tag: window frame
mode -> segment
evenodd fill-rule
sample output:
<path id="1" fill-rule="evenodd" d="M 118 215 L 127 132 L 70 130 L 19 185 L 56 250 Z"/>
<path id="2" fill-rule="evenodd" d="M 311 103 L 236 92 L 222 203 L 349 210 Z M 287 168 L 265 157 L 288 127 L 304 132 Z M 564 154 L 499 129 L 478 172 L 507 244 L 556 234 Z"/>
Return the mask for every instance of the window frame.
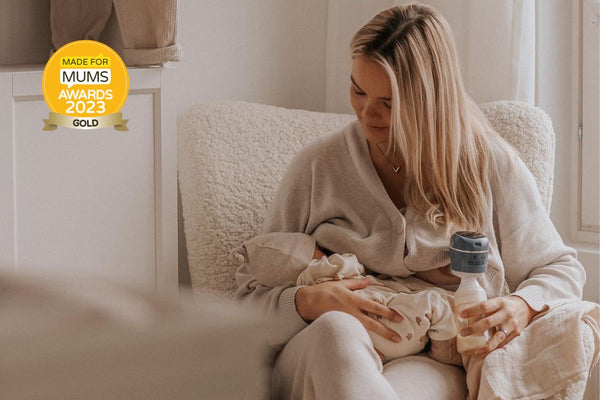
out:
<path id="1" fill-rule="evenodd" d="M 575 214 L 572 219 L 572 239 L 579 242 L 585 242 L 597 245 L 600 239 L 600 228 L 598 218 L 600 199 L 599 187 L 600 177 L 599 145 L 600 141 L 600 31 L 598 27 L 600 23 L 600 0 L 580 0 L 573 3 L 576 18 L 573 39 L 573 44 L 576 51 L 574 57 L 574 69 L 577 73 L 575 85 L 575 104 L 573 130 L 573 136 L 577 142 L 574 147 L 573 158 L 576 162 L 576 180 L 573 188 L 574 196 L 573 201 Z"/>

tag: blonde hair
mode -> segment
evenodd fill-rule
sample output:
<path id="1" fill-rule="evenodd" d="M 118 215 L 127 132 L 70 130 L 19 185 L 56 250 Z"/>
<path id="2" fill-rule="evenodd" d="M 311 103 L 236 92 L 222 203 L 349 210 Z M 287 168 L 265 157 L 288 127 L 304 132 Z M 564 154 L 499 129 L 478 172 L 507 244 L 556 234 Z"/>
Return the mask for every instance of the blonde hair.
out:
<path id="1" fill-rule="evenodd" d="M 407 183 L 403 190 L 405 202 L 427 218 L 434 227 L 452 222 L 464 229 L 482 231 L 489 207 L 486 189 L 489 183 L 489 169 L 494 160 L 491 141 L 498 141 L 503 149 L 508 146 L 491 127 L 477 105 L 466 92 L 463 83 L 452 33 L 445 19 L 431 7 L 416 3 L 388 8 L 379 13 L 356 33 L 351 42 L 351 56 L 363 55 L 380 63 L 388 73 L 392 87 L 391 126 L 387 152 L 399 150 L 406 169 Z"/>

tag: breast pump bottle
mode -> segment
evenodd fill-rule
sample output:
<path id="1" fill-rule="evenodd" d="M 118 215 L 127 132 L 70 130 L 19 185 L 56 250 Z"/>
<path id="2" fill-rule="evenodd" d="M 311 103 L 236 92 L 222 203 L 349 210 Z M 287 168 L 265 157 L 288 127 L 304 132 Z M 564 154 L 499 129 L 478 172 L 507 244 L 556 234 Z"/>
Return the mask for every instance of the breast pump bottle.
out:
<path id="1" fill-rule="evenodd" d="M 484 345 L 491 338 L 488 330 L 482 334 L 466 336 L 460 336 L 460 330 L 480 319 L 476 317 L 466 319 L 459 316 L 462 311 L 475 303 L 487 300 L 486 291 L 477 283 L 477 278 L 486 272 L 489 247 L 488 239 L 482 233 L 466 231 L 461 231 L 453 234 L 450 241 L 451 272 L 462 279 L 454 297 L 454 316 L 457 329 L 457 352 L 466 353 Z"/>

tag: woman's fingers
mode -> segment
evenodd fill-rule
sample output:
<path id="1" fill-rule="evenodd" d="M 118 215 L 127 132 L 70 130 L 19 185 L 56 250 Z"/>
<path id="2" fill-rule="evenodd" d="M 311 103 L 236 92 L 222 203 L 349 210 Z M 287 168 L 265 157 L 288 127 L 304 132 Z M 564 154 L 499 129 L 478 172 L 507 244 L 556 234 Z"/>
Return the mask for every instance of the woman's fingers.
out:
<path id="1" fill-rule="evenodd" d="M 492 351 L 500 347 L 504 344 L 511 340 L 517 335 L 511 334 L 507 337 L 503 331 L 499 330 L 493 334 L 491 338 L 486 344 L 486 345 L 476 349 L 474 353 L 478 355 L 486 355 Z"/>
<path id="2" fill-rule="evenodd" d="M 359 313 L 359 315 L 355 315 L 364 326 L 368 330 L 377 334 L 389 340 L 395 342 L 399 342 L 403 339 L 395 332 L 384 325 L 380 322 L 363 313 Z"/>
<path id="3" fill-rule="evenodd" d="M 483 346 L 475 350 L 474 353 L 480 355 L 486 355 L 490 352 L 503 346 L 519 335 L 522 330 L 526 328 L 531 319 L 531 315 L 528 304 L 520 298 L 513 296 L 508 296 L 490 300 L 469 308 L 467 315 L 474 318 L 476 312 L 481 312 L 487 316 L 460 331 L 462 335 L 467 336 L 473 334 L 479 334 L 490 328 L 496 327 L 489 341 Z M 493 310 L 498 307 L 496 311 Z"/>
<path id="4" fill-rule="evenodd" d="M 483 318 L 471 325 L 462 329 L 460 332 L 461 336 L 465 336 L 481 334 L 491 328 L 501 325 L 508 320 L 508 314 L 506 310 L 500 309 L 499 311 L 492 314 L 487 317 Z"/>
<path id="5" fill-rule="evenodd" d="M 502 298 L 498 297 L 485 301 L 477 303 L 462 310 L 460 316 L 463 318 L 469 318 L 478 317 L 484 315 L 486 316 L 495 312 L 499 310 L 502 306 Z"/>
<path id="6" fill-rule="evenodd" d="M 510 317 L 509 313 L 505 306 L 505 303 L 502 297 L 499 297 L 478 303 L 462 310 L 460 316 L 466 319 L 474 319 L 478 320 L 460 331 L 461 336 L 467 336 L 475 334 L 480 334 L 493 327 L 500 325 L 508 320 Z"/>
<path id="7" fill-rule="evenodd" d="M 394 322 L 400 322 L 404 319 L 402 315 L 380 303 L 360 297 L 357 297 L 358 307 L 363 311 L 372 313 Z M 364 278 L 362 279 L 347 279 L 341 281 L 347 289 L 354 290 L 363 289 L 371 284 L 370 278 Z"/>
<path id="8" fill-rule="evenodd" d="M 374 332 L 387 339 L 395 342 L 399 342 L 403 339 L 394 331 L 365 313 L 371 313 L 394 322 L 399 322 L 403 320 L 403 317 L 389 308 L 377 302 L 355 295 L 353 304 L 357 309 L 357 313 L 351 313 L 360 320 L 367 330 Z M 367 278 L 361 279 L 349 279 L 340 281 L 347 289 L 352 290 L 362 289 L 370 285 L 371 281 Z"/>
<path id="9" fill-rule="evenodd" d="M 366 329 L 394 342 L 403 340 L 398 334 L 375 319 L 378 316 L 394 321 L 398 321 L 399 314 L 383 305 L 371 300 L 366 299 L 352 292 L 353 290 L 362 289 L 368 286 L 371 281 L 366 277 L 365 279 L 346 279 L 338 281 L 330 281 L 311 286 L 304 287 L 298 290 L 296 298 L 296 305 L 300 316 L 307 320 L 314 320 L 325 312 L 333 310 L 343 311 L 356 317 L 364 325 Z M 303 301 L 306 296 L 312 297 L 311 301 Z M 365 313 L 372 313 L 373 318 Z M 304 289 L 305 293 L 300 292 Z M 304 307 L 305 303 L 309 305 Z"/>
<path id="10" fill-rule="evenodd" d="M 361 279 L 355 278 L 351 279 L 344 279 L 340 281 L 336 281 L 350 290 L 354 290 L 366 288 L 370 283 L 371 282 L 369 278 L 363 278 Z"/>
<path id="11" fill-rule="evenodd" d="M 394 322 L 400 322 L 404 320 L 403 316 L 399 314 L 395 311 L 389 308 L 382 304 L 372 301 L 364 299 L 360 299 L 364 301 L 359 302 L 359 306 L 363 311 L 370 312 L 377 315 Z"/>

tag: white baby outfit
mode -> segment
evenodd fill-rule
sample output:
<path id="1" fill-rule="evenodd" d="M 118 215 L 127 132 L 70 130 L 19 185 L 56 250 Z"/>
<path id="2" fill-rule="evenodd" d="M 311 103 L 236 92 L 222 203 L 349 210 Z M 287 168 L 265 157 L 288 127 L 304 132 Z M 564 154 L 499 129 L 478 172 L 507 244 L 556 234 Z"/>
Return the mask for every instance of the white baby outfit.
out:
<path id="1" fill-rule="evenodd" d="M 395 322 L 371 313 L 369 315 L 400 335 L 402 342 L 393 342 L 372 331 L 368 331 L 374 346 L 383 354 L 385 362 L 396 358 L 421 353 L 428 341 L 428 337 L 434 340 L 444 341 L 455 337 L 456 333 L 451 304 L 451 295 L 443 289 L 433 287 L 414 291 L 414 286 L 422 286 L 417 278 L 378 279 L 368 274 L 371 284 L 366 288 L 353 291 L 364 298 L 375 301 L 388 307 L 404 317 L 401 322 Z M 328 257 L 324 256 L 320 259 L 312 260 L 308 266 L 299 276 L 296 285 L 311 285 L 330 280 L 353 278 L 362 278 L 365 271 L 364 267 L 353 254 L 346 253 L 341 255 L 336 253 Z"/>

